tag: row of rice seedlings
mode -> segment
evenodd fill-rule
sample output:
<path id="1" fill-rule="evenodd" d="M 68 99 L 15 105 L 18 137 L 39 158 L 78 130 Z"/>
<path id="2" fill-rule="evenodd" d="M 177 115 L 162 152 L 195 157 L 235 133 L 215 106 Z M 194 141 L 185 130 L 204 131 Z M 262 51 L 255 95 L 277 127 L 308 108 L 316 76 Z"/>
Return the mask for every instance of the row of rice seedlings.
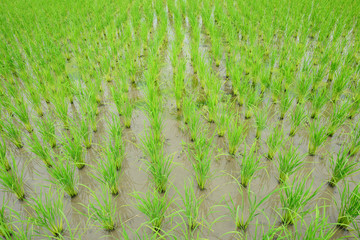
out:
<path id="1" fill-rule="evenodd" d="M 283 224 L 288 225 L 292 225 L 296 223 L 299 217 L 301 217 L 308 213 L 311 210 L 304 210 L 304 208 L 310 201 L 314 199 L 316 195 L 318 190 L 313 191 L 312 182 L 308 188 L 306 185 L 306 181 L 309 176 L 304 179 L 296 181 L 294 178 L 293 182 L 289 185 L 284 186 L 282 190 L 280 195 L 280 199 L 282 207 L 282 220 Z"/>
<path id="2" fill-rule="evenodd" d="M 154 231 L 159 231 L 166 216 L 166 212 L 169 208 L 172 201 L 168 201 L 167 193 L 160 195 L 156 190 L 152 191 L 148 191 L 145 193 L 139 192 L 135 192 L 131 194 L 137 201 L 136 206 L 138 210 L 147 216 L 149 220 L 148 221 Z"/>
<path id="3" fill-rule="evenodd" d="M 52 167 L 53 163 L 52 157 L 51 159 L 52 154 L 51 150 L 45 142 L 45 144 L 41 142 L 40 141 L 36 134 L 35 133 L 30 137 L 28 138 L 27 143 L 31 152 L 32 152 L 37 156 L 45 163 L 46 167 Z"/>
<path id="4" fill-rule="evenodd" d="M 241 164 L 239 160 L 238 161 L 238 162 L 241 168 L 240 173 L 240 181 L 241 185 L 245 188 L 247 188 L 254 176 L 256 172 L 262 168 L 260 162 L 261 156 L 258 156 L 256 142 L 255 142 L 247 152 L 246 147 L 245 147 Z"/>
<path id="5" fill-rule="evenodd" d="M 64 224 L 65 220 L 63 201 L 63 195 L 61 191 L 54 194 L 50 187 L 49 190 L 46 194 L 42 190 L 39 195 L 31 198 L 28 205 L 32 208 L 33 212 L 30 219 L 35 225 L 45 229 L 49 231 L 53 236 L 58 237 L 63 233 L 64 229 Z"/>
<path id="6" fill-rule="evenodd" d="M 0 167 L 1 169 L 5 169 L 5 171 L 9 171 L 11 169 L 8 159 L 6 155 L 7 155 L 7 149 L 6 144 L 3 139 L 0 142 Z"/>
<path id="7" fill-rule="evenodd" d="M 229 148 L 229 154 L 231 155 L 235 155 L 240 145 L 244 140 L 246 135 L 245 130 L 246 132 L 246 127 L 244 122 L 234 115 L 233 117 L 229 117 L 229 125 L 227 133 L 227 137 Z"/>
<path id="8" fill-rule="evenodd" d="M 24 169 L 20 171 L 18 171 L 16 163 L 14 158 L 12 155 L 12 163 L 10 166 L 11 170 L 6 170 L 5 168 L 1 168 L 0 171 L 0 184 L 2 185 L 2 189 L 5 191 L 14 193 L 19 200 L 24 200 L 25 198 L 25 194 L 24 187 L 25 183 L 24 174 Z"/>
<path id="9" fill-rule="evenodd" d="M 359 216 L 360 208 L 360 186 L 358 185 L 357 184 L 353 191 L 350 192 L 350 187 L 348 183 L 345 183 L 344 189 L 343 190 L 340 194 L 340 200 L 341 202 L 339 208 L 340 208 L 337 223 L 341 228 L 348 228 L 351 223 Z"/>
<path id="10" fill-rule="evenodd" d="M 358 167 L 358 162 L 355 161 L 349 157 L 348 153 L 348 149 L 343 146 L 345 145 L 342 145 L 342 146 L 337 154 L 336 158 L 332 156 L 331 162 L 330 160 L 331 165 L 330 169 L 331 173 L 331 178 L 329 181 L 329 185 L 333 187 L 335 187 L 338 183 L 338 182 L 347 177 L 358 172 L 360 170 Z"/>
<path id="11" fill-rule="evenodd" d="M 283 148 L 279 153 L 279 155 L 277 159 L 278 161 L 279 181 L 280 184 L 286 183 L 289 177 L 293 174 L 300 168 L 303 166 L 303 160 L 305 156 L 303 155 L 301 156 L 298 152 L 298 148 L 295 148 L 291 143 L 291 146 L 285 149 Z"/>

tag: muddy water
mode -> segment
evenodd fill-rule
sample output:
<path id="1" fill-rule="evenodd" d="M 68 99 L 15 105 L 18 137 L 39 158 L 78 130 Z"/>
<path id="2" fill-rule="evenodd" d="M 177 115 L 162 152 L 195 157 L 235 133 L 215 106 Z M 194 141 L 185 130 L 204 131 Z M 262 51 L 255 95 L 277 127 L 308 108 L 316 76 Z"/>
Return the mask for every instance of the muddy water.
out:
<path id="1" fill-rule="evenodd" d="M 85 161 L 89 166 L 77 171 L 80 185 L 78 196 L 72 199 L 64 197 L 65 212 L 71 226 L 77 226 L 77 235 L 83 239 L 123 239 L 123 229 L 121 225 L 125 226 L 130 239 L 145 238 L 143 232 L 151 236 L 151 230 L 143 226 L 147 219 L 134 205 L 134 198 L 129 195 L 135 191 L 145 192 L 151 188 L 151 178 L 146 171 L 143 153 L 139 148 L 140 140 L 149 124 L 145 113 L 139 109 L 134 109 L 131 128 L 124 130 L 123 137 L 126 143 L 126 155 L 120 180 L 120 194 L 114 198 L 117 207 L 118 223 L 116 230 L 111 232 L 103 231 L 92 222 L 88 221 L 86 205 L 93 200 L 86 186 L 93 190 L 98 195 L 102 194 L 101 186 L 91 175 L 95 173 L 96 163 L 100 158 L 99 150 L 107 136 L 106 118 L 117 113 L 115 105 L 110 98 L 109 89 L 112 83 L 103 83 L 104 93 L 103 104 L 100 108 L 98 130 L 94 135 L 93 140 L 94 144 L 92 148 L 87 150 Z M 241 155 L 234 157 L 226 155 L 227 149 L 227 141 L 225 137 L 214 137 L 214 154 L 211 167 L 212 178 L 210 178 L 204 191 L 199 191 L 195 182 L 194 187 L 197 196 L 204 198 L 200 211 L 204 226 L 196 230 L 192 235 L 208 239 L 237 239 L 237 234 L 230 233 L 236 230 L 234 222 L 230 215 L 229 211 L 224 205 L 229 202 L 230 196 L 238 204 L 242 203 L 241 190 L 246 197 L 246 191 L 239 188 L 232 176 L 239 177 Z M 172 69 L 170 61 L 170 43 L 173 39 L 173 30 L 169 29 L 169 45 L 162 50 L 164 65 L 161 70 L 160 77 L 166 88 L 162 89 L 164 102 L 163 127 L 163 134 L 165 141 L 165 154 L 173 154 L 172 172 L 170 176 L 171 181 L 168 196 L 173 201 L 167 213 L 179 212 L 183 207 L 179 194 L 184 195 L 184 182 L 194 178 L 194 173 L 182 143 L 190 143 L 190 137 L 176 110 L 175 100 L 172 96 L 170 88 L 172 83 Z M 306 183 L 319 191 L 315 200 L 305 207 L 312 208 L 315 204 L 328 206 L 326 212 L 329 217 L 329 222 L 333 223 L 337 222 L 338 210 L 333 201 L 340 202 L 339 189 L 330 187 L 325 183 L 330 177 L 328 170 L 330 166 L 330 158 L 340 149 L 340 145 L 346 140 L 346 135 L 341 132 L 348 132 L 349 128 L 344 126 L 320 148 L 315 156 L 308 156 L 304 158 L 305 163 L 302 169 L 290 177 L 290 181 L 297 177 L 300 181 L 305 176 L 309 176 Z M 270 161 L 265 158 L 267 152 L 266 139 L 274 127 L 279 125 L 283 127 L 285 136 L 289 134 L 290 128 L 289 116 L 282 121 L 278 120 L 278 105 L 272 104 L 270 110 L 270 118 L 259 142 L 259 152 L 263 168 L 255 174 L 250 186 L 253 194 L 259 200 L 279 188 L 277 164 L 276 160 Z M 29 152 L 26 146 L 22 149 L 16 149 L 11 143 L 6 142 L 14 156 L 19 170 L 23 170 L 26 181 L 26 194 L 31 205 L 30 196 L 38 195 L 44 187 L 49 186 L 50 177 L 43 163 L 33 154 Z M 258 227 L 253 220 L 245 233 L 251 239 L 261 225 L 266 233 L 270 224 L 280 225 L 279 215 L 280 197 L 278 191 L 261 206 L 263 213 L 257 216 Z M 164 230 L 183 240 L 186 227 L 179 216 L 175 214 L 164 220 Z M 26 203 L 16 200 L 15 196 L 2 191 L 0 197 L 5 199 L 12 208 L 20 213 L 24 219 L 33 212 Z M 299 148 L 299 153 L 306 155 L 308 148 L 308 133 L 306 127 L 301 127 L 298 133 L 293 137 L 287 139 Z M 226 79 L 225 58 L 223 58 L 219 67 L 212 66 L 224 83 L 224 92 L 230 92 L 231 85 Z M 245 120 L 249 130 L 246 137 L 246 145 L 251 145 L 255 139 L 254 119 Z M 130 95 L 136 101 L 141 101 L 144 96 L 141 87 L 131 86 Z M 190 60 L 189 33 L 187 29 L 184 42 L 183 56 Z M 208 52 L 210 43 L 203 33 L 201 47 L 204 52 Z M 69 114 L 76 116 L 80 105 L 76 102 L 69 109 Z M 194 78 L 190 62 L 187 66 L 187 78 Z M 338 230 L 335 238 L 349 235 L 349 232 Z M 203 123 L 208 125 L 211 133 L 215 132 L 216 126 L 208 123 L 202 118 Z M 360 181 L 360 176 L 354 176 L 348 179 L 356 182 Z M 244 112 L 242 107 L 236 107 L 239 112 L 244 120 Z M 311 219 L 311 214 L 304 218 L 308 224 Z M 140 237 L 133 233 L 139 228 Z M 295 231 L 295 227 L 289 227 L 289 230 Z M 138 77 L 140 82 L 142 76 L 140 72 Z M 267 96 L 265 102 L 271 102 Z M 63 130 L 57 129 L 57 135 Z M 358 117 L 351 121 L 359 121 Z M 243 143 L 239 151 L 245 147 Z M 358 159 L 359 155 L 352 158 Z M 46 233 L 40 229 L 40 233 Z"/>

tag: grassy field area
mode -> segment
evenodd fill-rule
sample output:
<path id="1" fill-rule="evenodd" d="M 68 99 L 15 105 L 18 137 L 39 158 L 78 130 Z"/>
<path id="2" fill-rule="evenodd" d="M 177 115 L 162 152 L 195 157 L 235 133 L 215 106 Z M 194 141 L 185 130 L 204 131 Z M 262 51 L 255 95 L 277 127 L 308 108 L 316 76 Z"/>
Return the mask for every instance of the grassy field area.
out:
<path id="1" fill-rule="evenodd" d="M 360 239 L 360 164 L 360 0 L 276 0 L 272 1 L 206 0 L 139 0 L 105 1 L 3 0 L 0 5 L 0 237 L 8 239 L 237 239 Z"/>

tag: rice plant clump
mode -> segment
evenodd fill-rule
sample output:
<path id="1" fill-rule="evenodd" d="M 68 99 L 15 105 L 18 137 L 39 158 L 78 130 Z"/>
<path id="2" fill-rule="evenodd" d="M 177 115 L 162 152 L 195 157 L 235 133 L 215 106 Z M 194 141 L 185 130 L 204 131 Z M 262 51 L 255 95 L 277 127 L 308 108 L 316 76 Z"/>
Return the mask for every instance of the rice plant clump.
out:
<path id="1" fill-rule="evenodd" d="M 351 223 L 355 220 L 355 218 L 359 216 L 360 210 L 360 187 L 358 184 L 354 189 L 354 190 L 350 192 L 350 187 L 348 183 L 346 183 L 344 188 L 340 195 L 340 201 L 341 201 L 339 214 L 337 222 L 338 225 L 343 228 L 348 228 Z"/>
<path id="2" fill-rule="evenodd" d="M 6 169 L 0 169 L 0 183 L 5 191 L 8 191 L 14 193 L 19 200 L 24 200 L 25 198 L 25 194 L 24 187 L 25 183 L 24 174 L 24 168 L 23 170 L 19 172 L 17 168 L 17 166 L 14 157 L 12 159 L 11 171 L 6 171 Z"/>

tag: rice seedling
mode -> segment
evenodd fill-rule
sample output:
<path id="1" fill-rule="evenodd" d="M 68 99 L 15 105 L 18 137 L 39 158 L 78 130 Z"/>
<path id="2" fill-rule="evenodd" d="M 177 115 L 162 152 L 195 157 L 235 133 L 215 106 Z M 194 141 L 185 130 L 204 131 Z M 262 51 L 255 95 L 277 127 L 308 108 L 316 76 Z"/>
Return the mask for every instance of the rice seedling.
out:
<path id="1" fill-rule="evenodd" d="M 78 181 L 79 181 L 78 177 L 75 172 L 75 166 L 64 158 L 64 156 L 58 156 L 58 160 L 56 164 L 53 164 L 52 168 L 48 170 L 49 174 L 57 181 L 53 181 L 53 183 L 60 185 L 63 190 L 72 198 L 78 195 Z"/>
<path id="2" fill-rule="evenodd" d="M 258 156 L 258 154 L 256 150 L 256 143 L 254 143 L 251 147 L 249 151 L 247 151 L 245 146 L 243 157 L 241 162 L 241 164 L 239 160 L 238 162 L 241 167 L 240 174 L 240 181 L 241 185 L 245 188 L 247 188 L 254 176 L 256 172 L 262 168 L 260 162 L 260 156 Z"/>
<path id="3" fill-rule="evenodd" d="M 321 110 L 325 105 L 328 101 L 327 91 L 326 88 L 322 88 L 322 89 L 317 90 L 316 94 L 315 92 L 311 100 L 311 107 L 312 109 L 311 114 L 311 118 L 317 118 Z"/>
<path id="4" fill-rule="evenodd" d="M 32 136 L 30 137 L 28 137 L 27 144 L 29 147 L 31 152 L 32 152 L 37 156 L 45 163 L 46 167 L 51 167 L 53 163 L 51 156 L 52 155 L 48 145 L 41 142 L 40 141 L 36 134 L 32 134 Z"/>
<path id="5" fill-rule="evenodd" d="M 290 176 L 296 172 L 303 164 L 303 160 L 305 156 L 301 156 L 298 152 L 298 148 L 296 148 L 291 144 L 290 148 L 282 149 L 284 150 L 279 152 L 278 161 L 279 181 L 281 184 L 286 183 L 286 182 Z"/>
<path id="6" fill-rule="evenodd" d="M 161 228 L 163 222 L 166 217 L 166 212 L 168 209 L 170 205 L 171 201 L 168 201 L 167 193 L 161 196 L 157 191 L 153 192 L 149 191 L 145 193 L 139 192 L 135 192 L 131 194 L 135 199 L 137 201 L 136 206 L 140 212 L 141 212 L 147 216 L 149 220 L 149 223 L 155 231 L 159 231 Z"/>
<path id="7" fill-rule="evenodd" d="M 229 118 L 229 105 L 228 107 L 229 102 L 227 101 L 223 103 L 219 103 L 218 106 L 216 118 L 215 123 L 216 121 L 217 127 L 217 133 L 219 137 L 223 137 L 224 136 L 229 123 L 228 124 Z"/>
<path id="8" fill-rule="evenodd" d="M 342 146 L 337 154 L 336 159 L 334 156 L 331 160 L 331 170 L 330 168 L 331 174 L 331 178 L 329 181 L 329 185 L 333 187 L 335 187 L 338 183 L 340 181 L 348 176 L 349 176 L 358 172 L 359 170 L 358 166 L 358 162 L 355 161 L 350 159 L 348 153 L 349 152 L 347 148 L 346 147 L 345 149 L 343 144 Z"/>
<path id="9" fill-rule="evenodd" d="M 12 122 L 8 120 L 2 122 L 2 131 L 6 138 L 10 141 L 18 148 L 22 148 L 23 146 L 22 138 L 21 137 L 22 133 L 16 125 Z"/>
<path id="10" fill-rule="evenodd" d="M 311 156 L 315 155 L 318 148 L 323 145 L 323 144 L 327 138 L 327 131 L 326 133 L 327 128 L 324 124 L 324 126 L 321 126 L 319 120 L 315 120 L 311 122 L 309 126 L 309 137 L 308 152 L 310 156 Z"/>
<path id="11" fill-rule="evenodd" d="M 113 195 L 117 195 L 119 192 L 119 186 L 118 188 L 120 178 L 120 174 L 117 169 L 116 163 L 114 162 L 110 159 L 106 159 L 103 155 L 100 160 L 97 163 L 97 170 L 98 174 L 94 177 L 105 186 L 106 186 L 110 189 L 109 190 Z"/>
<path id="12" fill-rule="evenodd" d="M 199 135 L 201 131 L 201 127 L 200 116 L 194 109 L 193 112 L 190 113 L 188 125 L 189 130 L 190 134 L 190 139 L 191 141 L 195 141 L 196 140 L 198 135 Z"/>
<path id="13" fill-rule="evenodd" d="M 35 91 L 39 89 L 33 89 L 28 92 L 28 94 L 30 101 L 38 115 L 38 116 L 42 117 L 43 116 L 43 112 L 41 104 L 41 93 L 40 93 L 37 91 Z"/>
<path id="14" fill-rule="evenodd" d="M 68 105 L 69 103 L 66 96 L 63 96 L 59 95 L 54 97 L 52 102 L 54 106 L 55 110 L 54 112 L 57 116 L 63 123 L 64 130 L 65 129 L 69 129 L 69 122 L 68 109 Z"/>
<path id="15" fill-rule="evenodd" d="M 111 89 L 112 97 L 116 106 L 117 110 L 119 115 L 122 116 L 124 112 L 124 100 L 126 96 L 126 95 L 123 91 L 119 89 L 115 89 L 113 86 Z"/>
<path id="16" fill-rule="evenodd" d="M 160 151 L 162 152 L 159 151 L 160 156 L 156 157 L 156 161 L 147 162 L 148 167 L 147 170 L 152 176 L 153 182 L 155 186 L 155 188 L 159 193 L 163 193 L 166 192 L 171 171 L 172 171 L 171 164 L 173 160 L 173 156 L 164 156 L 163 150 Z"/>
<path id="17" fill-rule="evenodd" d="M 245 133 L 245 124 L 237 117 L 230 117 L 229 122 L 229 127 L 227 132 L 227 136 L 229 147 L 229 154 L 234 155 L 237 151 L 241 143 L 245 138 L 246 134 Z"/>
<path id="18" fill-rule="evenodd" d="M 83 169 L 81 168 L 85 167 L 84 150 L 82 144 L 82 140 L 80 134 L 78 134 L 77 129 L 72 128 L 71 131 L 71 137 L 66 135 L 67 134 L 63 134 L 61 141 L 62 149 L 64 153 L 70 160 L 74 162 L 78 169 Z"/>
<path id="19" fill-rule="evenodd" d="M 259 211 L 261 212 L 260 206 L 271 197 L 274 193 L 278 191 L 279 189 L 274 190 L 264 197 L 258 202 L 256 195 L 248 188 L 245 192 L 239 191 L 242 200 L 240 204 L 236 204 L 232 198 L 229 194 L 230 201 L 226 205 L 230 212 L 232 218 L 235 222 L 236 227 L 241 230 L 246 231 L 249 225 L 254 219 L 254 218 L 260 214 Z M 235 179 L 238 185 L 240 186 L 240 183 Z M 247 204 L 244 203 L 247 199 Z"/>
<path id="20" fill-rule="evenodd" d="M 88 188 L 92 197 L 95 200 L 90 202 L 87 206 L 82 205 L 87 208 L 88 212 L 87 214 L 89 218 L 95 222 L 97 226 L 107 231 L 111 231 L 115 229 L 118 221 L 116 212 L 117 210 L 117 206 L 107 187 L 101 188 L 102 190 L 99 197 L 95 192 Z"/>
<path id="21" fill-rule="evenodd" d="M 80 135 L 77 137 L 82 138 L 83 145 L 84 145 L 86 149 L 90 149 L 92 145 L 92 133 L 90 129 L 90 125 L 88 119 L 84 116 L 80 119 L 79 123 L 80 122 L 79 126 L 78 131 L 73 131 Z M 73 128 L 76 128 L 78 126 L 73 126 Z"/>
<path id="22" fill-rule="evenodd" d="M 186 63 L 184 59 L 181 59 L 177 64 L 176 68 L 176 72 L 174 74 L 174 92 L 177 109 L 179 112 L 182 108 L 183 97 L 185 89 L 185 81 L 184 83 L 185 77 Z"/>
<path id="23" fill-rule="evenodd" d="M 352 129 L 349 135 L 350 135 L 349 144 L 348 150 L 349 148 L 349 154 L 350 156 L 354 156 L 356 154 L 360 151 L 360 122 L 354 123 L 353 124 Z"/>
<path id="24" fill-rule="evenodd" d="M 55 195 L 52 191 L 51 187 L 48 192 L 44 193 L 42 190 L 38 196 L 31 197 L 30 201 L 32 202 L 28 201 L 29 206 L 32 208 L 33 212 L 31 215 L 31 221 L 36 225 L 49 231 L 53 236 L 57 237 L 61 236 L 64 230 L 63 226 L 65 217 L 64 213 L 63 198 L 62 200 L 63 194 L 60 192 L 55 192 Z"/>
<path id="25" fill-rule="evenodd" d="M 50 119 L 48 116 L 44 117 L 39 121 L 37 125 L 39 128 L 39 133 L 41 134 L 43 141 L 48 143 L 52 148 L 56 147 L 57 142 L 55 132 L 55 122 Z"/>
<path id="26" fill-rule="evenodd" d="M 5 205 L 3 200 L 3 203 L 0 209 L 0 235 L 1 237 L 5 237 L 7 239 L 11 239 L 11 237 L 13 234 L 13 229 L 11 225 L 11 223 L 8 216 L 6 216 L 5 209 Z"/>
<path id="27" fill-rule="evenodd" d="M 299 129 L 299 127 L 303 125 L 307 120 L 307 115 L 303 105 L 299 105 L 296 105 L 294 110 L 292 111 L 290 119 L 291 121 L 291 127 L 289 135 L 291 137 L 295 135 Z"/>
<path id="28" fill-rule="evenodd" d="M 6 156 L 7 150 L 6 144 L 5 143 L 3 139 L 2 140 L 1 142 L 0 140 L 0 168 L 2 169 L 6 169 L 4 170 L 9 171 L 11 169 L 10 165 Z"/>
<path id="29" fill-rule="evenodd" d="M 307 176 L 305 179 L 299 180 L 294 180 L 290 185 L 286 185 L 282 190 L 280 196 L 280 202 L 281 200 L 283 214 L 282 215 L 282 221 L 284 225 L 291 225 L 295 224 L 298 218 L 303 216 L 311 210 L 304 210 L 304 208 L 310 201 L 314 199 L 317 193 L 318 189 L 313 192 L 313 185 L 311 182 L 310 187 L 306 187 L 306 182 L 308 178 Z"/>
<path id="30" fill-rule="evenodd" d="M 293 100 L 293 98 L 291 98 L 289 93 L 287 92 L 283 92 L 281 97 L 280 98 L 280 102 L 279 106 L 280 112 L 280 120 L 284 119 L 285 115 L 288 111 L 292 104 Z"/>
<path id="31" fill-rule="evenodd" d="M 187 124 L 189 123 L 190 119 L 190 117 L 195 115 L 196 109 L 196 107 L 194 103 L 195 101 L 195 99 L 192 99 L 189 95 L 185 95 L 183 99 L 183 115 L 184 123 Z"/>
<path id="32" fill-rule="evenodd" d="M 334 136 L 333 135 L 337 130 L 345 121 L 346 120 L 349 109 L 350 106 L 348 102 L 344 102 L 339 105 L 333 104 L 335 105 L 332 113 L 329 119 L 329 124 L 327 132 L 327 135 L 330 137 Z"/>
<path id="33" fill-rule="evenodd" d="M 333 239 L 334 236 L 336 232 L 336 228 L 333 227 L 333 224 L 329 223 L 328 222 L 329 217 L 325 215 L 327 214 L 324 207 L 322 213 L 320 207 L 316 205 L 315 208 L 315 216 L 313 217 L 312 218 L 311 222 L 307 225 L 305 225 L 306 230 L 305 233 L 300 233 L 300 229 L 302 228 L 296 228 L 297 230 L 289 236 L 292 239 L 304 239 L 309 240 L 316 239 L 320 240 L 321 239 L 328 240 Z"/>
<path id="34" fill-rule="evenodd" d="M 26 102 L 22 99 L 21 100 L 21 104 L 16 104 L 19 106 L 14 105 L 12 106 L 12 110 L 13 114 L 17 116 L 19 120 L 23 123 L 26 130 L 30 133 L 33 131 L 33 128 L 30 122 L 30 118 L 29 114 L 27 110 L 27 106 Z"/>
<path id="35" fill-rule="evenodd" d="M 202 203 L 204 199 L 203 197 L 197 197 L 194 190 L 193 185 L 193 181 L 189 181 L 189 184 L 184 183 L 185 196 L 180 196 L 184 206 L 184 214 L 187 221 L 188 226 L 190 230 L 194 230 L 195 229 L 199 226 L 200 222 L 199 216 L 200 212 L 200 206 Z"/>
<path id="36" fill-rule="evenodd" d="M 11 171 L 6 171 L 6 169 L 0 169 L 0 185 L 1 183 L 3 191 L 8 191 L 14 193 L 19 200 L 24 200 L 25 198 L 24 183 L 25 185 L 24 178 L 24 168 L 23 170 L 19 172 L 17 168 L 17 166 L 14 158 L 12 155 L 12 165 L 10 165 L 11 169 Z"/>
<path id="37" fill-rule="evenodd" d="M 353 191 L 350 192 L 350 187 L 348 183 L 345 183 L 344 189 L 343 190 L 340 194 L 340 202 L 341 200 L 339 214 L 337 222 L 338 226 L 345 229 L 348 228 L 351 223 L 359 216 L 360 210 L 360 189 L 359 191 L 360 186 L 358 185 L 357 184 Z"/>
<path id="38" fill-rule="evenodd" d="M 259 108 L 256 109 L 255 114 L 255 124 L 257 128 L 256 133 L 256 137 L 258 140 L 261 136 L 262 131 L 266 128 L 268 119 L 269 112 L 269 108 L 270 107 L 266 106 L 265 107 L 261 109 Z"/>
<path id="39" fill-rule="evenodd" d="M 134 103 L 132 103 L 131 99 L 129 99 L 128 93 L 124 99 L 124 109 L 123 113 L 124 117 L 124 124 L 126 128 L 130 128 L 131 126 L 132 114 L 134 107 Z"/>
<path id="40" fill-rule="evenodd" d="M 280 147 L 282 146 L 283 140 L 283 129 L 281 126 L 280 130 L 278 127 L 274 127 L 272 132 L 271 133 L 268 137 L 266 141 L 266 143 L 268 147 L 268 151 L 267 158 L 270 160 L 272 160 Z"/>
<path id="41" fill-rule="evenodd" d="M 207 129 L 203 129 L 194 142 L 191 149 L 188 144 L 188 156 L 190 159 L 191 155 L 193 159 L 192 164 L 196 176 L 196 180 L 200 189 L 200 190 L 204 190 L 207 181 L 211 176 L 210 170 L 212 159 L 213 145 L 212 147 L 213 137 L 208 138 L 208 133 Z"/>
<path id="42" fill-rule="evenodd" d="M 258 105 L 260 101 L 260 96 L 258 92 L 258 89 L 249 88 L 247 92 L 246 91 L 245 106 L 245 119 L 248 119 L 252 117 L 254 113 L 254 110 Z"/>

